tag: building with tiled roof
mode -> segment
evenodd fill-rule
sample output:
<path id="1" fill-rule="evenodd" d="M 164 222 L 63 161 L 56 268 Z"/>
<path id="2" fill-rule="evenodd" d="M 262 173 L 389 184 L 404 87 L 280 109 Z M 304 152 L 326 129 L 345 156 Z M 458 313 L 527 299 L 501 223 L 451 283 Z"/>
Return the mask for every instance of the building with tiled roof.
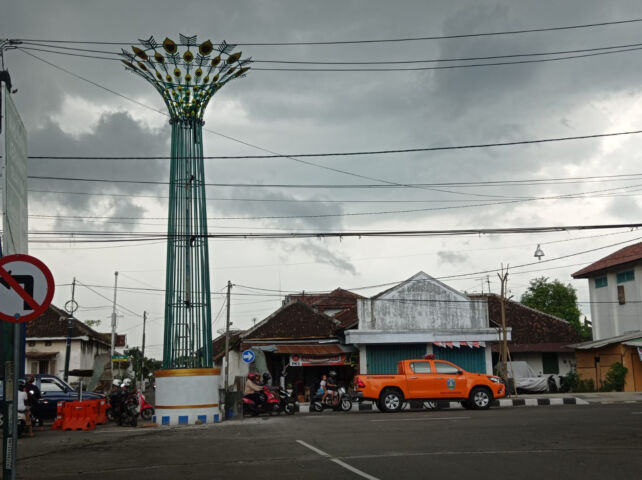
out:
<path id="1" fill-rule="evenodd" d="M 600 340 L 621 335 L 633 331 L 642 331 L 642 242 L 626 247 L 596 261 L 571 275 L 576 279 L 587 279 L 589 283 L 589 293 L 591 304 L 591 318 L 593 326 L 593 340 Z"/>

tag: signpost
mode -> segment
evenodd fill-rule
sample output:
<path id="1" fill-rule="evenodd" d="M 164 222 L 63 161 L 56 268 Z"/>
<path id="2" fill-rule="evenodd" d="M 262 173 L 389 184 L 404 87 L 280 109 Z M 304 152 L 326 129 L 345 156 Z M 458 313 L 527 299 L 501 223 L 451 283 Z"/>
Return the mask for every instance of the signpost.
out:
<path id="1" fill-rule="evenodd" d="M 254 362 L 255 358 L 255 354 L 254 353 L 251 349 L 248 349 L 242 352 L 242 360 L 246 363 L 250 363 Z"/>
<path id="2" fill-rule="evenodd" d="M 52 274 L 46 266 L 39 260 L 28 255 L 16 254 L 0 258 L 0 320 L 15 323 L 22 323 L 30 321 L 43 314 L 50 304 L 53 297 L 55 287 Z M 15 472 L 17 452 L 17 414 L 20 329 L 16 325 L 14 329 L 13 362 L 5 361 L 4 369 L 5 375 L 4 401 L 5 409 L 5 426 L 3 460 L 3 478 L 10 479 L 15 479 Z"/>

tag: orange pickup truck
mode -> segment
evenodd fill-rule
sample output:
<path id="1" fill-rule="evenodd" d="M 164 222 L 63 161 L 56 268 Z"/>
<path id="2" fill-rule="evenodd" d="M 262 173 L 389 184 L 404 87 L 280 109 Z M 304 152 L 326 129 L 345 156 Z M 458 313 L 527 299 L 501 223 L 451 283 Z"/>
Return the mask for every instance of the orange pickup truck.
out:
<path id="1" fill-rule="evenodd" d="M 397 412 L 401 410 L 405 400 L 416 400 L 433 401 L 446 399 L 460 401 L 464 407 L 474 409 L 487 409 L 494 399 L 506 396 L 506 388 L 502 379 L 497 376 L 467 372 L 451 362 L 434 359 L 431 354 L 424 359 L 403 360 L 398 362 L 398 375 L 360 375 L 355 378 L 354 386 L 357 396 L 362 399 L 376 401 L 379 409 L 385 412 Z"/>

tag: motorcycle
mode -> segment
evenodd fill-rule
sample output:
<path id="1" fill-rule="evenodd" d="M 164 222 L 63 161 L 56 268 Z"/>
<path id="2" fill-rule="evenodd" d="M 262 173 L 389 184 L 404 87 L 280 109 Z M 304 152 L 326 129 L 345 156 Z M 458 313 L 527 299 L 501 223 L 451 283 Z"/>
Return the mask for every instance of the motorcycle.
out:
<path id="1" fill-rule="evenodd" d="M 131 425 L 133 427 L 137 427 L 138 407 L 138 395 L 136 391 L 132 391 L 121 389 L 111 393 L 109 398 L 110 406 L 107 411 L 107 415 L 110 421 L 114 421 L 118 423 L 118 425 L 127 424 Z"/>
<path id="2" fill-rule="evenodd" d="M 343 387 L 339 387 L 335 395 L 335 399 L 334 403 L 330 394 L 327 395 L 325 401 L 321 401 L 324 395 L 317 393 L 311 397 L 310 404 L 311 411 L 320 412 L 326 409 L 331 409 L 335 411 L 350 411 L 352 408 L 352 401 L 345 388 Z"/>
<path id="3" fill-rule="evenodd" d="M 278 387 L 276 391 L 279 401 L 279 405 L 280 411 L 284 412 L 288 415 L 293 415 L 296 411 L 296 401 L 295 397 L 282 388 Z"/>
<path id="4" fill-rule="evenodd" d="M 147 421 L 151 420 L 154 413 L 154 407 L 147 402 L 142 392 L 138 392 L 138 403 L 140 407 L 140 415 L 143 420 Z"/>
<path id="5" fill-rule="evenodd" d="M 260 401 L 258 404 L 252 399 L 245 396 L 242 398 L 243 406 L 243 415 L 246 416 L 248 415 L 257 416 L 263 413 L 268 413 L 269 415 L 280 414 L 281 410 L 280 403 L 278 397 L 271 391 L 267 385 L 263 387 L 263 391 L 259 393 Z"/>
<path id="6" fill-rule="evenodd" d="M 28 433 L 28 427 L 26 423 L 26 419 L 25 412 L 22 412 L 18 411 L 17 416 L 17 430 L 18 438 Z M 33 426 L 34 419 L 32 416 L 31 421 L 31 422 Z"/>

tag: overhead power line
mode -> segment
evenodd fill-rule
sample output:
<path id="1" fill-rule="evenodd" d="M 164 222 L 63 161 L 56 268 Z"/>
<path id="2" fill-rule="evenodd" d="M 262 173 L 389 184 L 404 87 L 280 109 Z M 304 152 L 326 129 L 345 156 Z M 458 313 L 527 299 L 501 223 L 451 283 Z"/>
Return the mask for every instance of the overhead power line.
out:
<path id="1" fill-rule="evenodd" d="M 368 39 L 322 41 L 276 42 L 244 42 L 240 41 L 228 42 L 240 46 L 287 46 L 320 45 L 345 45 L 350 44 L 408 42 L 434 40 L 439 40 L 463 38 L 472 38 L 488 36 L 513 35 L 591 28 L 629 24 L 642 22 L 642 18 L 629 19 L 560 26 L 527 28 L 510 30 L 442 35 L 428 35 L 424 36 Z M 115 45 L 131 45 L 138 44 L 138 41 L 84 41 L 70 40 L 16 39 L 25 42 L 57 43 L 74 44 Z"/>
<path id="2" fill-rule="evenodd" d="M 321 67 L 313 68 L 291 67 L 252 67 L 252 71 L 274 71 L 317 72 L 391 72 L 414 71 L 443 70 L 503 66 L 552 62 L 592 57 L 642 50 L 642 47 L 634 47 L 603 51 L 606 47 L 594 50 L 586 49 L 593 53 L 587 53 L 546 58 L 477 63 L 468 63 L 453 65 L 423 66 L 411 67 L 371 67 L 367 68 L 361 67 Z M 21 51 L 29 55 L 29 51 L 34 51 L 102 60 L 119 61 L 121 59 L 58 51 L 48 49 L 29 47 L 16 47 Z M 552 55 L 544 53 L 525 55 L 491 56 L 486 58 L 504 58 L 527 57 L 538 55 Z M 339 64 L 339 62 L 319 62 L 320 65 Z M 283 61 L 278 63 L 305 63 L 294 61 Z M 375 65 L 392 62 L 371 62 Z M 454 61 L 454 59 L 444 59 L 443 61 Z M 356 64 L 363 64 L 366 62 L 357 62 Z M 417 63 L 416 60 L 408 63 Z M 429 60 L 435 62 L 440 60 Z"/>
<path id="3" fill-rule="evenodd" d="M 215 159 L 219 160 L 234 159 L 256 159 L 289 158 L 332 157 L 394 154 L 454 150 L 458 150 L 536 144 L 614 137 L 641 134 L 642 130 L 631 130 L 618 132 L 590 134 L 585 135 L 518 140 L 506 142 L 476 143 L 457 145 L 393 149 L 334 152 L 285 154 L 253 155 L 215 156 L 204 156 L 203 159 Z M 173 157 L 161 156 L 83 156 L 49 155 L 35 156 L 31 155 L 29 159 L 64 159 L 97 160 L 167 160 Z"/>

